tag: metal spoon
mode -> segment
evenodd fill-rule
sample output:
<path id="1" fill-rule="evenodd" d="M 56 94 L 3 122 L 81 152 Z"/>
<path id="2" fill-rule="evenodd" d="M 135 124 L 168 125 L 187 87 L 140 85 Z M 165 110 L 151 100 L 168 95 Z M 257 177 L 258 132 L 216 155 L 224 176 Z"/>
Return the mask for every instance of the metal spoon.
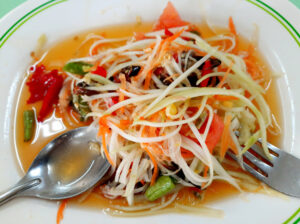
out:
<path id="1" fill-rule="evenodd" d="M 94 141 L 98 130 L 82 127 L 67 132 L 61 135 L 46 145 L 36 157 L 25 176 L 13 187 L 4 193 L 0 195 L 0 205 L 16 197 L 27 196 L 53 200 L 58 200 L 73 197 L 82 193 L 94 186 L 106 173 L 110 166 L 106 159 L 99 155 L 99 151 L 90 149 L 89 147 L 90 143 Z"/>

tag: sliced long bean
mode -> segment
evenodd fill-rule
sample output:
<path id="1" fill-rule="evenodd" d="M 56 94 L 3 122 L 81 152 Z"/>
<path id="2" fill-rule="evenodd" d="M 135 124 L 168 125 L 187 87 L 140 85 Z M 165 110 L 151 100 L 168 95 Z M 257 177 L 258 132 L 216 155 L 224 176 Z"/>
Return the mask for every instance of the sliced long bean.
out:
<path id="1" fill-rule="evenodd" d="M 27 110 L 23 112 L 24 131 L 24 141 L 26 142 L 31 140 L 33 136 L 34 132 L 35 124 L 35 115 L 33 110 Z"/>
<path id="2" fill-rule="evenodd" d="M 162 176 L 160 177 L 159 177 L 154 185 L 149 187 L 146 191 L 145 194 L 146 198 L 150 201 L 153 201 L 165 195 L 175 188 L 175 184 L 174 184 L 172 179 L 168 176 Z"/>

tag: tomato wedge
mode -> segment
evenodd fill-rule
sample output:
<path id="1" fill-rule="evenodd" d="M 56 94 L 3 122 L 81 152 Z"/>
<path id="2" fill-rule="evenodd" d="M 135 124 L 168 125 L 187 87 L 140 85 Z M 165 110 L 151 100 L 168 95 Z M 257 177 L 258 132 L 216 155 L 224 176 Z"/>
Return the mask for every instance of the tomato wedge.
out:
<path id="1" fill-rule="evenodd" d="M 189 23 L 182 20 L 179 14 L 172 3 L 170 2 L 168 2 L 168 3 L 162 14 L 159 19 L 157 23 L 155 24 L 154 29 L 155 30 L 167 29 L 170 28 L 184 26 L 189 24 Z"/>
<path id="2" fill-rule="evenodd" d="M 223 133 L 224 127 L 224 123 L 222 119 L 216 114 L 215 115 L 214 113 L 213 118 L 207 137 L 205 142 L 207 146 L 210 153 L 212 153 L 214 148 L 218 144 L 221 139 Z M 188 125 L 186 124 L 184 124 L 181 129 L 180 132 L 180 134 L 185 135 L 190 129 Z M 207 118 L 199 130 L 200 133 L 203 134 L 205 130 L 207 123 L 208 119 Z M 197 139 L 189 136 L 185 136 L 192 140 L 198 144 L 200 144 L 199 143 Z M 182 154 L 182 155 L 186 157 L 190 156 L 183 149 Z"/>
<path id="3" fill-rule="evenodd" d="M 220 140 L 221 139 L 224 128 L 224 123 L 222 119 L 216 114 L 214 114 L 212 122 L 206 139 L 206 144 L 210 152 L 212 153 L 213 150 Z M 207 118 L 204 124 L 203 124 L 199 130 L 200 133 L 203 134 L 205 130 L 207 123 Z"/>

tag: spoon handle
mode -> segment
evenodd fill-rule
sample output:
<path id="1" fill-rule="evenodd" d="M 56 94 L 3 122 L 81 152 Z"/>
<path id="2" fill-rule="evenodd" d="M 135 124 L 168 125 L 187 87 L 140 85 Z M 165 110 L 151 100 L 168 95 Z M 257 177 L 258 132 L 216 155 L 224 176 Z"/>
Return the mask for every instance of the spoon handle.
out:
<path id="1" fill-rule="evenodd" d="M 21 193 L 41 183 L 41 180 L 39 179 L 35 179 L 31 180 L 26 181 L 28 182 L 23 182 L 22 180 L 14 186 L 8 190 L 4 193 L 0 194 L 0 205 L 2 205 L 12 199 L 18 196 L 21 196 Z"/>

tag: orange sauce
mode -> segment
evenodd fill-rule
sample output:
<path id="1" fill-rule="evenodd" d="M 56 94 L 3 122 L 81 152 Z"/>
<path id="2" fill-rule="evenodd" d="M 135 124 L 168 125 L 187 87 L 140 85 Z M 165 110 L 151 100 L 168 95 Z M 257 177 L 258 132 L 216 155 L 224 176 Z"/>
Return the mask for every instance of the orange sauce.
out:
<path id="1" fill-rule="evenodd" d="M 22 114 L 24 110 L 31 109 L 39 110 L 41 103 L 27 104 L 26 102 L 29 97 L 29 92 L 27 86 L 23 85 L 21 89 L 20 96 L 17 103 L 15 126 L 15 141 L 17 157 L 24 172 L 28 169 L 34 158 L 47 143 L 62 133 L 74 128 L 69 125 L 61 118 L 59 113 L 54 111 L 52 115 L 42 124 L 37 124 L 35 137 L 32 142 L 23 142 L 23 127 Z M 146 32 L 151 30 L 153 24 L 145 24 L 139 25 L 133 24 L 125 25 L 105 27 L 91 32 L 87 32 L 72 36 L 64 40 L 57 43 L 47 50 L 47 54 L 41 63 L 45 65 L 49 70 L 54 69 L 60 69 L 69 59 L 84 56 L 86 55 L 91 44 L 92 40 L 84 44 L 81 44 L 89 34 L 101 34 L 108 38 L 131 36 L 135 32 Z M 214 181 L 212 185 L 205 191 L 205 197 L 199 202 L 205 203 L 222 199 L 238 194 L 238 191 L 230 185 L 222 181 Z M 99 189 L 95 188 L 93 192 L 80 204 L 92 207 L 109 208 L 114 204 L 123 205 L 127 204 L 124 199 L 120 199 L 110 200 L 105 198 L 99 193 Z M 277 88 L 273 80 L 271 81 L 268 89 L 265 98 L 274 116 L 279 124 L 282 124 L 281 116 L 280 103 L 277 96 Z M 262 72 L 269 78 L 272 73 L 263 58 L 255 48 L 252 56 L 256 58 L 257 63 L 262 66 Z M 191 201 L 195 201 L 195 195 L 189 190 L 181 190 L 178 199 L 184 204 L 190 205 Z M 204 38 L 215 35 L 206 25 L 200 25 L 199 29 Z M 249 42 L 240 36 L 237 50 L 244 51 L 248 50 Z M 276 145 L 280 146 L 281 136 L 275 136 L 268 132 L 268 141 Z M 88 125 L 85 123 L 79 123 L 78 126 Z M 78 198 L 76 198 L 72 201 L 76 202 Z M 217 32 L 224 32 L 223 29 Z"/>

